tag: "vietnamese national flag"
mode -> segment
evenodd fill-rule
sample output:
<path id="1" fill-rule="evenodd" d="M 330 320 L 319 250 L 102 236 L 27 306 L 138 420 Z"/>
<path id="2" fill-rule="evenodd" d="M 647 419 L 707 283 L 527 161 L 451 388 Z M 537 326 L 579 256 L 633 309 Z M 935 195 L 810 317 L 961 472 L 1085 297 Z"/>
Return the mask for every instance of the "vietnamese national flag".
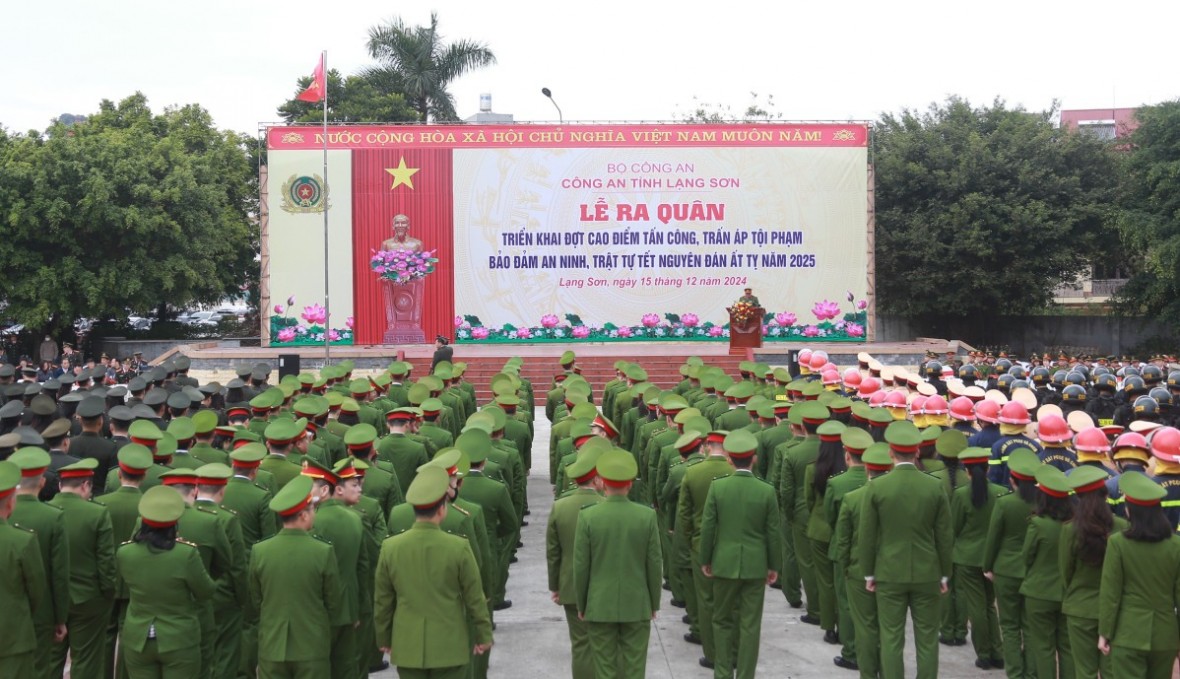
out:
<path id="1" fill-rule="evenodd" d="M 324 59 L 322 55 L 320 60 L 313 73 L 313 82 L 295 98 L 299 100 L 309 102 L 318 102 L 322 100 L 326 97 L 326 79 L 324 65 Z"/>

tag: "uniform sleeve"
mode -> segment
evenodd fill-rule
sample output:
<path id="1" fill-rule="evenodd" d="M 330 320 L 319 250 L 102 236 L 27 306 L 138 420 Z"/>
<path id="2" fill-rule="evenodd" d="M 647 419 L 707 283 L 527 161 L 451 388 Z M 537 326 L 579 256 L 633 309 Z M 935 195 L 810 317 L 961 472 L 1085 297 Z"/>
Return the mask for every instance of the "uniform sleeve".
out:
<path id="1" fill-rule="evenodd" d="M 992 572 L 1002 542 L 1003 512 L 1003 505 L 998 500 L 991 515 L 985 540 L 983 567 L 983 572 Z"/>
<path id="2" fill-rule="evenodd" d="M 1075 571 L 1075 561 L 1078 545 L 1077 534 L 1072 523 L 1067 523 L 1062 528 L 1061 540 L 1058 552 L 1058 565 L 1062 584 L 1063 592 L 1067 592 Z"/>
<path id="3" fill-rule="evenodd" d="M 278 523 L 277 514 L 268 508 L 272 496 L 269 490 L 256 509 L 259 511 L 258 522 L 260 529 L 259 541 L 264 540 L 274 536 L 278 531 Z"/>
<path id="4" fill-rule="evenodd" d="M 713 563 L 714 551 L 716 542 L 717 522 L 717 502 L 715 490 L 718 484 L 712 483 L 709 488 L 706 498 L 700 530 L 701 536 L 700 541 L 699 558 L 702 565 Z"/>
<path id="5" fill-rule="evenodd" d="M 500 497 L 497 510 L 500 516 L 499 537 L 504 538 L 510 538 L 514 543 L 520 528 L 519 516 L 517 517 L 507 486 L 505 486 L 502 493 L 499 493 Z"/>
<path id="6" fill-rule="evenodd" d="M 459 569 L 460 583 L 464 604 L 467 610 L 468 618 L 473 624 L 475 636 L 474 643 L 479 644 L 487 644 L 492 642 L 493 633 L 491 619 L 487 602 L 483 592 L 479 570 L 476 564 L 474 555 L 468 544 L 464 543 L 461 552 L 462 556 Z"/>
<path id="7" fill-rule="evenodd" d="M 104 597 L 112 599 L 116 591 L 117 569 L 115 558 L 115 547 L 112 524 L 109 512 L 104 509 L 96 527 L 95 555 L 98 577 L 98 586 Z"/>
<path id="8" fill-rule="evenodd" d="M 20 577 L 24 583 L 23 589 L 28 599 L 30 612 L 36 613 L 46 602 L 46 580 L 44 576 L 44 565 L 40 553 L 37 539 L 24 540 L 25 544 L 19 560 L 21 570 Z"/>
<path id="9" fill-rule="evenodd" d="M 244 608 L 249 602 L 249 595 L 247 581 L 247 560 L 244 540 L 240 522 L 236 517 L 227 524 L 227 533 L 231 547 L 232 561 L 232 570 L 230 576 L 233 588 L 235 601 Z"/>
<path id="10" fill-rule="evenodd" d="M 1025 565 L 1026 571 L 1035 563 L 1039 546 L 1039 538 L 1040 532 L 1035 522 L 1030 521 L 1026 530 L 1021 554 Z"/>
<path id="11" fill-rule="evenodd" d="M 258 557 L 257 552 L 254 552 L 250 561 L 249 569 L 250 593 L 254 612 L 261 611 L 262 598 L 263 594 L 260 573 L 260 565 L 261 561 Z"/>
<path id="12" fill-rule="evenodd" d="M 662 549 L 660 541 L 658 523 L 654 511 L 647 510 L 649 526 L 646 565 L 647 586 L 649 594 L 652 614 L 659 610 L 662 591 Z"/>
<path id="13" fill-rule="evenodd" d="M 1119 615 L 1124 585 L 1124 571 L 1122 553 L 1122 540 L 1109 540 L 1103 565 L 1100 588 L 1098 635 L 1113 641 L 1117 632 L 1116 627 Z M 1180 583 L 1174 586 L 1180 593 Z"/>
<path id="14" fill-rule="evenodd" d="M 764 531 L 767 537 L 767 558 L 770 570 L 781 573 L 783 569 L 782 558 L 782 544 L 780 511 L 773 490 L 767 494 L 767 504 Z"/>
<path id="15" fill-rule="evenodd" d="M 49 567 L 49 576 L 47 580 L 49 585 L 54 624 L 66 624 L 70 605 L 69 586 L 70 563 L 68 546 L 63 515 L 58 512 L 51 531 L 50 564 L 42 564 Z"/>
<path id="16" fill-rule="evenodd" d="M 690 544 L 691 536 L 691 520 L 693 508 L 693 504 L 692 495 L 688 488 L 688 476 L 687 471 L 681 479 L 676 516 L 675 531 L 676 535 L 683 539 L 685 545 Z"/>
<path id="17" fill-rule="evenodd" d="M 557 507 L 555 506 L 549 517 L 546 530 L 546 553 L 549 592 L 557 592 L 560 588 L 560 568 L 562 553 L 556 519 L 558 515 Z"/>
<path id="18" fill-rule="evenodd" d="M 780 489 L 779 493 L 780 507 L 784 517 L 789 521 L 794 520 L 796 504 L 795 470 L 788 457 L 784 454 L 781 458 L 780 481 Z"/>
<path id="19" fill-rule="evenodd" d="M 945 492 L 940 488 L 937 494 L 938 507 L 935 526 L 936 552 L 939 558 L 943 577 L 950 578 L 953 572 L 953 534 L 952 530 L 949 503 Z"/>
<path id="20" fill-rule="evenodd" d="M 373 609 L 376 643 L 378 647 L 387 647 L 391 645 L 392 641 L 393 617 L 396 610 L 396 594 L 393 584 L 393 577 L 390 550 L 388 546 L 383 544 L 379 554 L 374 583 L 374 600 Z"/>
<path id="21" fill-rule="evenodd" d="M 847 502 L 841 504 L 835 530 L 833 534 L 831 559 L 838 565 L 840 573 L 846 573 L 850 562 L 851 550 L 852 519 L 851 512 Z"/>
<path id="22" fill-rule="evenodd" d="M 970 515 L 967 509 L 967 504 L 966 497 L 961 493 L 956 491 L 952 496 L 950 504 L 951 512 L 951 516 L 952 534 L 955 539 L 958 539 Z"/>
<path id="23" fill-rule="evenodd" d="M 186 547 L 188 554 L 185 564 L 185 581 L 194 599 L 200 601 L 211 597 L 217 589 L 216 584 L 209 575 L 205 568 L 199 552 L 196 548 Z"/>
<path id="24" fill-rule="evenodd" d="M 862 502 L 862 511 L 860 520 L 859 531 L 861 537 L 859 547 L 860 551 L 859 560 L 862 565 L 866 576 L 875 576 L 875 564 L 877 556 L 877 547 L 879 539 L 878 510 L 874 496 L 874 488 L 871 483 L 865 491 L 866 495 Z"/>
<path id="25" fill-rule="evenodd" d="M 579 513 L 575 535 L 574 552 L 574 583 L 577 609 L 579 613 L 585 613 L 588 600 L 589 579 L 591 564 L 591 558 L 589 526 L 584 513 Z"/>
<path id="26" fill-rule="evenodd" d="M 358 619 L 366 619 L 371 611 L 372 597 L 372 580 L 370 576 L 372 555 L 369 544 L 371 538 L 364 526 L 362 521 L 361 544 L 359 549 L 356 566 L 356 575 L 359 586 L 358 591 Z"/>
<path id="27" fill-rule="evenodd" d="M 322 581 L 322 594 L 329 621 L 341 620 L 343 616 L 344 595 L 343 584 L 341 580 L 338 566 L 334 551 L 330 549 L 325 552 Z"/>

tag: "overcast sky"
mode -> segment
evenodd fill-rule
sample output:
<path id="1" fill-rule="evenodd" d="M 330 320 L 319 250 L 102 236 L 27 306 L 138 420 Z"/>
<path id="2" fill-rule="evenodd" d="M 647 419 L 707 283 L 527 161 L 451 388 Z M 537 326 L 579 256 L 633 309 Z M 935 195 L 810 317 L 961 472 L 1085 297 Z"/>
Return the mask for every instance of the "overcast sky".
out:
<path id="1" fill-rule="evenodd" d="M 399 14 L 409 25 L 427 24 L 432 8 L 438 11 L 443 37 L 481 40 L 495 52 L 499 63 L 464 76 L 450 86 L 461 118 L 477 112 L 480 92 L 492 93 L 494 110 L 522 121 L 556 121 L 556 109 L 539 91 L 549 86 L 567 121 L 669 121 L 694 108 L 694 99 L 744 110 L 753 92 L 774 97 L 776 111 L 793 120 L 875 119 L 883 112 L 922 107 L 956 93 L 982 105 L 997 96 L 1039 111 L 1058 99 L 1064 108 L 1130 107 L 1180 98 L 1175 41 L 1180 3 L 1168 1 L 1080 2 L 859 2 L 596 0 L 592 2 L 433 2 L 207 0 L 203 2 L 56 0 L 48 3 L 7 3 L 0 51 L 7 76 L 0 102 L 0 124 L 15 132 L 44 128 L 61 112 L 88 114 L 105 98 L 116 100 L 142 90 L 155 111 L 172 104 L 199 103 L 211 112 L 218 126 L 248 132 L 278 119 L 275 108 L 294 94 L 296 78 L 310 74 L 322 50 L 328 50 L 329 67 L 351 74 L 371 61 L 366 50 L 368 28 Z"/>

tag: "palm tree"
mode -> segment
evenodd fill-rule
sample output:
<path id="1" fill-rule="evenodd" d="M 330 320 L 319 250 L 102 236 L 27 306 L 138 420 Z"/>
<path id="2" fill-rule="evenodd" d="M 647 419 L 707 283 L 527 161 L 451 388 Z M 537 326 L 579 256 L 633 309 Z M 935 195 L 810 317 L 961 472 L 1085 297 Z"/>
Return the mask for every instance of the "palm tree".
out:
<path id="1" fill-rule="evenodd" d="M 468 40 L 444 44 L 437 30 L 437 14 L 432 12 L 429 27 L 407 27 L 400 18 L 391 19 L 386 25 L 372 27 L 369 32 L 369 53 L 380 65 L 365 69 L 363 74 L 384 89 L 402 92 L 410 105 L 418 112 L 421 122 L 458 120 L 453 98 L 446 90 L 448 83 L 472 69 L 496 63 L 495 55 L 483 44 Z"/>

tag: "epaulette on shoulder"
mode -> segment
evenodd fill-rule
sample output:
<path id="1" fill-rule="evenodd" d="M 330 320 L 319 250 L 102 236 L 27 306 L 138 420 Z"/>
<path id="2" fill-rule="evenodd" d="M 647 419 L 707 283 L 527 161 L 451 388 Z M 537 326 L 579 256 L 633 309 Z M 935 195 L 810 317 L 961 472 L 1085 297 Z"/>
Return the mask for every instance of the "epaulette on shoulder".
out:
<path id="1" fill-rule="evenodd" d="M 10 524 L 15 528 L 31 534 L 35 534 L 35 530 L 31 528 L 26 527 L 21 524 L 17 523 Z"/>
<path id="2" fill-rule="evenodd" d="M 92 498 L 91 502 L 102 507 L 108 507 L 108 505 L 104 502 L 96 498 Z"/>
<path id="3" fill-rule="evenodd" d="M 470 517 L 471 513 L 467 510 L 455 504 L 451 504 L 448 508 L 459 512 L 462 515 Z"/>
<path id="4" fill-rule="evenodd" d="M 218 505 L 218 511 L 223 511 L 228 513 L 233 516 L 238 516 L 238 512 L 235 510 L 224 506 Z"/>
<path id="5" fill-rule="evenodd" d="M 260 484 L 261 483 L 254 482 L 252 485 L 257 488 L 265 491 L 269 493 L 270 489 Z"/>
<path id="6" fill-rule="evenodd" d="M 219 508 L 217 506 L 195 505 L 197 511 L 216 516 L 219 512 L 218 513 Z"/>
<path id="7" fill-rule="evenodd" d="M 332 545 L 332 543 L 329 539 L 317 534 L 313 536 L 315 539 L 328 545 Z"/>
<path id="8" fill-rule="evenodd" d="M 694 466 L 699 463 L 703 461 L 703 458 L 694 459 L 684 460 L 683 463 L 687 466 Z"/>
<path id="9" fill-rule="evenodd" d="M 195 549 L 199 549 L 199 546 L 195 543 L 186 540 L 178 537 L 176 540 L 176 543 L 186 545 Z"/>
<path id="10" fill-rule="evenodd" d="M 121 543 L 120 547 L 129 545 L 134 544 L 134 540 L 126 540 Z"/>

